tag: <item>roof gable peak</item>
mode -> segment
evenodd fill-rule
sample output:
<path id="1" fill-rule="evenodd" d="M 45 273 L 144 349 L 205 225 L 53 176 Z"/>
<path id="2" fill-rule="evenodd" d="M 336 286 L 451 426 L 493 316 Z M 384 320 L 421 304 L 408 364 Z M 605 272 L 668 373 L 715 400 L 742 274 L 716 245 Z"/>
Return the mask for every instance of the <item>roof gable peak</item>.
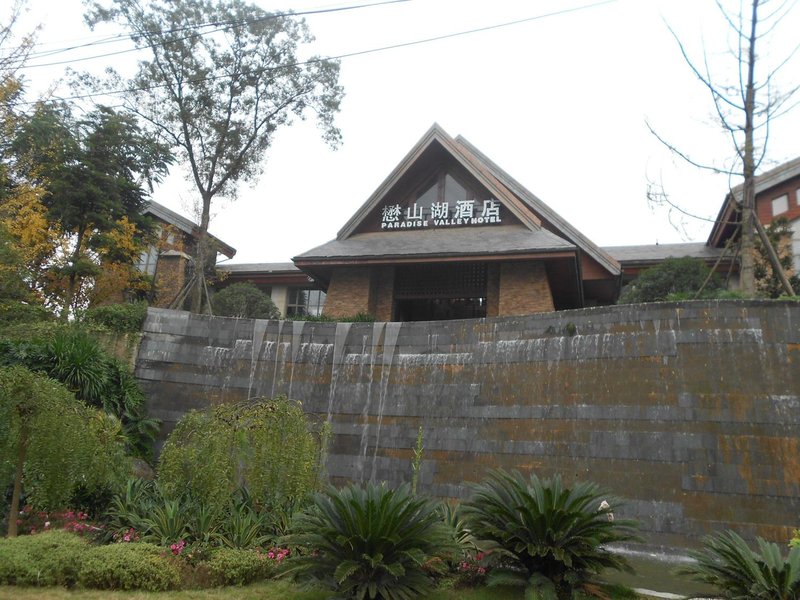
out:
<path id="1" fill-rule="evenodd" d="M 422 161 L 427 152 L 437 145 L 462 168 L 483 187 L 487 190 L 522 223 L 531 230 L 539 230 L 541 221 L 505 186 L 469 152 L 459 144 L 438 124 L 434 123 L 411 149 L 390 174 L 336 235 L 338 240 L 346 239 L 355 233 L 363 222 L 375 211 L 409 171 Z"/>

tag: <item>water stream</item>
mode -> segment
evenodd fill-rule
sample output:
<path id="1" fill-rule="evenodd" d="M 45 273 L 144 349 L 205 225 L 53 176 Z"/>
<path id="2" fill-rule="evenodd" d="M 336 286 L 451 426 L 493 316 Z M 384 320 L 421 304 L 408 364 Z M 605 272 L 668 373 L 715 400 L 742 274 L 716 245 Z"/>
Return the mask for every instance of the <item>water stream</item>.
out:
<path id="1" fill-rule="evenodd" d="M 336 324 L 335 337 L 334 335 L 333 357 L 331 371 L 331 379 L 330 388 L 327 411 L 327 422 L 331 423 L 337 381 L 347 339 L 352 323 L 343 323 L 341 322 Z"/>
<path id="2" fill-rule="evenodd" d="M 373 484 L 376 480 L 378 457 L 378 451 L 380 444 L 381 429 L 386 397 L 388 390 L 389 378 L 396 348 L 398 338 L 402 325 L 400 322 L 389 322 L 385 324 L 385 331 L 383 345 L 381 377 L 378 411 L 376 425 L 375 443 L 370 479 Z"/>

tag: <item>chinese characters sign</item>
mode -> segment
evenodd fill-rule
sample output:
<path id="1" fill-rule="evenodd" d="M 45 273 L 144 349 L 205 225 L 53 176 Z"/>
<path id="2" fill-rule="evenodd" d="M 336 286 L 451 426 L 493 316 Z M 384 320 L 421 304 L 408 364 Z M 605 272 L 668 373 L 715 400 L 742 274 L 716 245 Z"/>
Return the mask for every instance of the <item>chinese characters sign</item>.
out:
<path id="1" fill-rule="evenodd" d="M 458 200 L 452 205 L 448 202 L 432 202 L 428 215 L 421 205 L 415 203 L 404 210 L 400 204 L 388 205 L 384 206 L 381 213 L 381 230 L 398 229 L 481 225 L 501 223 L 500 204 L 497 200 L 478 201 L 474 200 Z"/>

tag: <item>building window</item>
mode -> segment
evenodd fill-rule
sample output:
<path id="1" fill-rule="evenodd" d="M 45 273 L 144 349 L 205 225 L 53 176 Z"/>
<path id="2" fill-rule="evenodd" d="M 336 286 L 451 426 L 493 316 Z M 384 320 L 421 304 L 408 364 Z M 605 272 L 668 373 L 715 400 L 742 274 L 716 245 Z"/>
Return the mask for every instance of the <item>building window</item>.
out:
<path id="1" fill-rule="evenodd" d="M 294 287 L 290 287 L 288 291 L 286 310 L 286 317 L 297 316 L 321 316 L 324 305 L 326 294 L 320 290 Z"/>
<path id="2" fill-rule="evenodd" d="M 158 250 L 156 246 L 150 246 L 147 250 L 141 253 L 137 265 L 137 269 L 141 272 L 153 277 L 155 274 L 158 258 Z"/>
<path id="3" fill-rule="evenodd" d="M 442 171 L 426 183 L 417 193 L 412 196 L 413 203 L 420 211 L 420 215 L 424 218 L 448 218 L 456 213 L 459 203 L 466 201 L 476 201 L 479 195 L 476 191 L 466 187 L 455 177 L 449 173 Z M 435 205 L 437 210 L 432 209 Z M 446 210 L 446 214 L 441 213 Z"/>
<path id="4" fill-rule="evenodd" d="M 800 273 L 800 219 L 793 220 L 790 225 L 792 230 L 792 245 L 793 263 L 795 274 Z"/>
<path id="5" fill-rule="evenodd" d="M 785 194 L 781 196 L 772 200 L 772 213 L 773 217 L 777 216 L 788 211 L 788 195 Z"/>

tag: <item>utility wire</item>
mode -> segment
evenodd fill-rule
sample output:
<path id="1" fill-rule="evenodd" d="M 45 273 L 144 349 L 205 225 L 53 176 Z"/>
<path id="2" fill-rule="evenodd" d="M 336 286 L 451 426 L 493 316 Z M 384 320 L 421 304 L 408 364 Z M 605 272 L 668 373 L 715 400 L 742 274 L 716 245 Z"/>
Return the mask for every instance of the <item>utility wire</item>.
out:
<path id="1" fill-rule="evenodd" d="M 618 0 L 601 0 L 601 1 L 516 20 L 463 31 L 406 42 L 322 58 L 316 58 L 291 64 L 264 68 L 252 74 L 262 74 L 277 70 L 309 65 L 331 60 L 337 60 L 419 45 L 452 38 L 508 27 L 520 24 L 589 9 L 616 2 Z M 67 97 L 57 97 L 61 101 L 90 99 L 95 97 L 121 95 L 132 92 L 145 91 L 167 87 L 165 84 L 150 86 L 145 86 L 76 95 Z M 210 81 L 229 78 L 229 74 L 206 77 L 194 81 Z M 36 101 L 20 103 L 21 104 L 32 104 Z"/>
<path id="2" fill-rule="evenodd" d="M 259 18 L 209 22 L 166 30 L 161 33 L 170 34 L 196 30 L 211 27 L 218 28 L 198 34 L 207 35 L 232 28 L 244 26 L 254 23 L 286 17 L 301 16 L 341 12 L 392 4 L 408 2 L 412 0 L 384 0 L 363 4 L 320 9 L 312 9 L 296 12 L 269 13 Z M 56 55 L 80 49 L 125 41 L 132 41 L 143 36 L 139 34 L 118 34 L 106 38 L 63 48 L 31 53 L 28 58 L 42 58 Z M 22 68 L 33 68 L 51 66 L 100 58 L 138 51 L 143 48 L 152 47 L 148 45 L 121 51 L 91 56 L 72 60 L 28 65 Z"/>

